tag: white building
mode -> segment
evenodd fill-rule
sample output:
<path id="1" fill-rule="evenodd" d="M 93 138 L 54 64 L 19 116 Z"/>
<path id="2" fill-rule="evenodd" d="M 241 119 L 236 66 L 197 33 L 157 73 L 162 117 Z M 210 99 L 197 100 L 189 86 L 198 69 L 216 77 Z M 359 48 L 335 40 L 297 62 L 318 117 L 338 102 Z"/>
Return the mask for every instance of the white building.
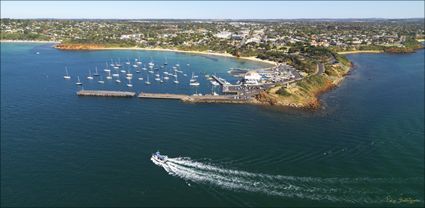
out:
<path id="1" fill-rule="evenodd" d="M 218 38 L 228 39 L 231 38 L 232 33 L 231 32 L 223 31 L 221 32 L 214 35 L 214 36 Z"/>
<path id="2" fill-rule="evenodd" d="M 251 71 L 247 72 L 244 76 L 244 84 L 247 85 L 258 85 L 260 83 L 262 76 L 256 72 L 254 71 Z"/>

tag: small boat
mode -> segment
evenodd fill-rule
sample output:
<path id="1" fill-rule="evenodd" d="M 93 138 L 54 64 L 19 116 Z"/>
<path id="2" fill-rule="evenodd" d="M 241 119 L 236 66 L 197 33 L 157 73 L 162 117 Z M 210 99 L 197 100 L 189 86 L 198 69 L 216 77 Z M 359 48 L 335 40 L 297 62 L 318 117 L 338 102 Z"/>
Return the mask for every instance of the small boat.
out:
<path id="1" fill-rule="evenodd" d="M 194 82 L 190 82 L 190 86 L 198 86 L 201 84 L 199 82 L 195 81 Z"/>
<path id="2" fill-rule="evenodd" d="M 211 81 L 211 84 L 214 86 L 218 86 L 220 84 L 216 81 Z"/>
<path id="3" fill-rule="evenodd" d="M 168 80 L 170 78 L 168 76 L 164 76 L 163 78 L 164 80 Z"/>
<path id="4" fill-rule="evenodd" d="M 194 73 L 192 71 L 192 76 L 190 80 L 190 82 L 195 82 L 196 80 L 194 77 Z"/>
<path id="5" fill-rule="evenodd" d="M 131 76 L 127 76 L 126 78 L 127 80 L 131 80 L 133 78 Z"/>
<path id="6" fill-rule="evenodd" d="M 120 70 L 121 73 L 126 73 L 126 71 L 124 70 Z"/>
<path id="7" fill-rule="evenodd" d="M 141 69 L 145 71 L 148 69 L 144 67 Z"/>
<path id="8" fill-rule="evenodd" d="M 159 74 L 155 74 L 156 77 L 160 77 L 160 75 Z"/>
<path id="9" fill-rule="evenodd" d="M 140 77 L 137 79 L 142 81 L 143 79 L 143 77 Z"/>
<path id="10" fill-rule="evenodd" d="M 133 68 L 137 68 L 139 66 L 135 64 L 131 66 L 135 67 Z"/>
<path id="11" fill-rule="evenodd" d="M 128 87 L 133 87 L 133 85 L 132 85 L 130 80 L 129 79 L 127 86 Z"/>
<path id="12" fill-rule="evenodd" d="M 175 64 L 176 67 L 179 67 L 181 65 L 179 64 Z"/>
<path id="13" fill-rule="evenodd" d="M 119 74 L 117 73 L 112 74 L 113 77 L 119 77 Z"/>
<path id="14" fill-rule="evenodd" d="M 147 71 L 152 74 L 155 72 L 153 71 Z"/>
<path id="15" fill-rule="evenodd" d="M 111 72 L 108 72 L 108 76 L 105 78 L 109 80 L 113 78 L 112 77 L 110 73 Z"/>
<path id="16" fill-rule="evenodd" d="M 154 163 L 166 163 L 168 159 L 168 156 L 164 155 L 161 155 L 159 151 L 155 152 L 157 153 L 152 154 L 151 159 Z"/>
<path id="17" fill-rule="evenodd" d="M 41 52 L 36 52 L 36 55 L 39 55 L 40 53 Z"/>
<path id="18" fill-rule="evenodd" d="M 183 76 L 187 77 L 187 74 L 183 74 Z"/>
<path id="19" fill-rule="evenodd" d="M 118 79 L 114 81 L 118 82 L 116 83 L 121 83 L 121 80 Z"/>
<path id="20" fill-rule="evenodd" d="M 97 66 L 95 69 L 95 74 L 94 72 L 93 76 L 100 76 L 100 74 L 98 72 Z"/>
<path id="21" fill-rule="evenodd" d="M 129 65 L 130 65 L 130 62 L 128 58 L 126 64 Z"/>
<path id="22" fill-rule="evenodd" d="M 178 82 L 177 77 L 176 75 L 175 78 L 174 82 L 175 84 L 179 84 L 179 80 Z"/>
<path id="23" fill-rule="evenodd" d="M 154 64 L 155 65 L 152 61 L 148 63 L 148 66 L 151 68 L 153 68 Z"/>
<path id="24" fill-rule="evenodd" d="M 91 74 L 91 70 L 89 70 L 89 77 L 88 75 L 87 79 L 92 80 L 93 80 L 93 76 Z"/>
<path id="25" fill-rule="evenodd" d="M 165 57 L 165 61 L 164 65 L 168 65 L 167 57 Z"/>
<path id="26" fill-rule="evenodd" d="M 98 79 L 98 83 L 100 84 L 104 84 L 104 80 L 102 80 L 101 76 L 99 81 Z"/>
<path id="27" fill-rule="evenodd" d="M 190 86 L 199 86 L 200 84 L 201 83 L 197 82 L 198 81 L 194 78 L 198 76 L 194 75 L 194 73 L 192 73 L 192 76 L 190 80 Z"/>
<path id="28" fill-rule="evenodd" d="M 150 82 L 149 81 L 149 76 L 147 76 L 147 81 L 146 79 L 145 84 L 150 85 L 152 83 Z"/>
<path id="29" fill-rule="evenodd" d="M 109 70 L 108 65 L 106 61 L 106 68 L 103 70 L 106 72 L 110 72 L 110 68 Z"/>
<path id="30" fill-rule="evenodd" d="M 155 78 L 156 81 L 160 81 L 160 78 L 158 77 Z"/>
<path id="31" fill-rule="evenodd" d="M 67 80 L 71 78 L 71 76 L 69 76 L 68 72 L 67 67 L 65 67 L 66 75 L 65 74 L 64 79 L 68 79 Z"/>
<path id="32" fill-rule="evenodd" d="M 118 63 L 115 64 L 115 66 L 120 67 L 122 66 L 120 60 L 120 58 L 118 58 Z"/>
<path id="33" fill-rule="evenodd" d="M 74 84 L 78 85 L 82 85 L 81 81 L 80 80 L 79 76 L 77 76 L 77 82 Z"/>
<path id="34" fill-rule="evenodd" d="M 126 75 L 129 76 L 133 76 L 133 74 L 128 70 Z"/>
<path id="35" fill-rule="evenodd" d="M 215 86 L 212 86 L 212 95 L 214 96 L 218 96 L 219 94 L 215 92 L 214 88 L 215 90 Z"/>

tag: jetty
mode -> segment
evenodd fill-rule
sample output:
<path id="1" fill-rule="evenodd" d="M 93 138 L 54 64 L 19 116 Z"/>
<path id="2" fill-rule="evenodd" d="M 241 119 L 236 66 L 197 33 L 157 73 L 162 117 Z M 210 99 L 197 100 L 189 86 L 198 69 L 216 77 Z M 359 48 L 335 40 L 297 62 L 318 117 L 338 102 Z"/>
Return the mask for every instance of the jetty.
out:
<path id="1" fill-rule="evenodd" d="M 138 96 L 139 98 L 154 99 L 167 99 L 182 100 L 189 96 L 190 95 L 177 94 L 159 93 L 147 93 L 141 92 Z"/>
<path id="2" fill-rule="evenodd" d="M 226 85 L 226 83 L 221 79 L 214 75 L 210 76 L 222 86 Z"/>
<path id="3" fill-rule="evenodd" d="M 222 93 L 227 94 L 229 94 L 236 95 L 240 93 L 241 87 L 240 85 L 234 85 L 227 83 L 226 82 L 226 81 L 214 75 L 210 76 L 217 82 L 219 83 L 222 88 Z"/>
<path id="4" fill-rule="evenodd" d="M 141 92 L 138 96 L 139 98 L 146 99 L 165 99 L 180 100 L 184 102 L 201 103 L 248 103 L 252 102 L 252 99 L 245 99 L 241 97 L 237 96 L 225 95 L 187 95 L 179 94 L 157 93 L 147 93 Z"/>
<path id="5" fill-rule="evenodd" d="M 78 97 L 79 96 L 92 96 L 111 97 L 133 97 L 137 94 L 135 92 L 121 91 L 115 91 L 97 90 L 81 90 L 77 92 Z"/>

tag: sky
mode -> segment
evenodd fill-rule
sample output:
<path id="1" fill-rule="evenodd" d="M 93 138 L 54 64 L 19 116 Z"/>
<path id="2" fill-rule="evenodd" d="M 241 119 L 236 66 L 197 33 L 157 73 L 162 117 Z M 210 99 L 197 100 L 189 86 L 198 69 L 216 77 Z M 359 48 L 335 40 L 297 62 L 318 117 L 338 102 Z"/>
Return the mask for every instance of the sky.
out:
<path id="1" fill-rule="evenodd" d="M 1 18 L 18 18 L 22 19 L 31 18 L 53 18 L 70 19 L 74 18 L 95 19 L 206 19 L 287 19 L 310 18 L 424 18 L 424 1 L 307 1 L 270 1 L 266 2 L 262 1 L 167 1 L 154 2 L 150 1 L 70 1 L 5 1 L 1 0 Z"/>

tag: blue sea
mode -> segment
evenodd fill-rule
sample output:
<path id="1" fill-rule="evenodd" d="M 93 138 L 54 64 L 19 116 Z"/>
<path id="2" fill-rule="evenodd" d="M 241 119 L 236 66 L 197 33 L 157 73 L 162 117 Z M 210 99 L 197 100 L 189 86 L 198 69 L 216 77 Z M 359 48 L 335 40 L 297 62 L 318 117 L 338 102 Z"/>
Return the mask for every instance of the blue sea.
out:
<path id="1" fill-rule="evenodd" d="M 137 98 L 79 97 L 75 93 L 82 88 L 75 85 L 77 75 L 82 80 L 84 89 L 126 90 L 135 92 L 210 93 L 213 89 L 204 75 L 215 74 L 233 82 L 237 80 L 227 73 L 230 68 L 253 69 L 268 67 L 260 63 L 230 58 L 169 52 L 139 51 L 62 51 L 54 49 L 51 44 L 15 43 L 1 43 L 1 206 L 42 207 L 117 206 L 121 207 L 142 206 L 268 206 L 290 207 L 297 206 L 377 206 L 424 206 L 424 49 L 411 54 L 365 54 L 347 55 L 355 66 L 339 87 L 321 96 L 322 108 L 316 111 L 306 111 L 266 106 L 234 104 L 189 104 L 174 100 L 145 100 Z M 151 74 L 151 86 L 135 78 L 148 76 L 148 72 L 134 73 L 133 88 L 126 87 L 126 80 L 121 77 L 122 83 L 118 84 L 113 80 L 106 80 L 104 85 L 85 78 L 97 68 L 103 79 L 106 62 L 119 60 L 123 63 L 128 60 L 141 59 L 144 64 L 152 61 L 159 65 L 168 60 L 168 69 L 177 63 L 187 76 L 178 76 L 180 84 L 156 82 Z M 156 165 L 150 160 L 151 154 L 158 150 L 169 157 L 168 163 Z M 198 88 L 189 87 L 189 80 L 193 71 L 202 85 Z M 72 80 L 63 80 L 66 66 Z"/>

